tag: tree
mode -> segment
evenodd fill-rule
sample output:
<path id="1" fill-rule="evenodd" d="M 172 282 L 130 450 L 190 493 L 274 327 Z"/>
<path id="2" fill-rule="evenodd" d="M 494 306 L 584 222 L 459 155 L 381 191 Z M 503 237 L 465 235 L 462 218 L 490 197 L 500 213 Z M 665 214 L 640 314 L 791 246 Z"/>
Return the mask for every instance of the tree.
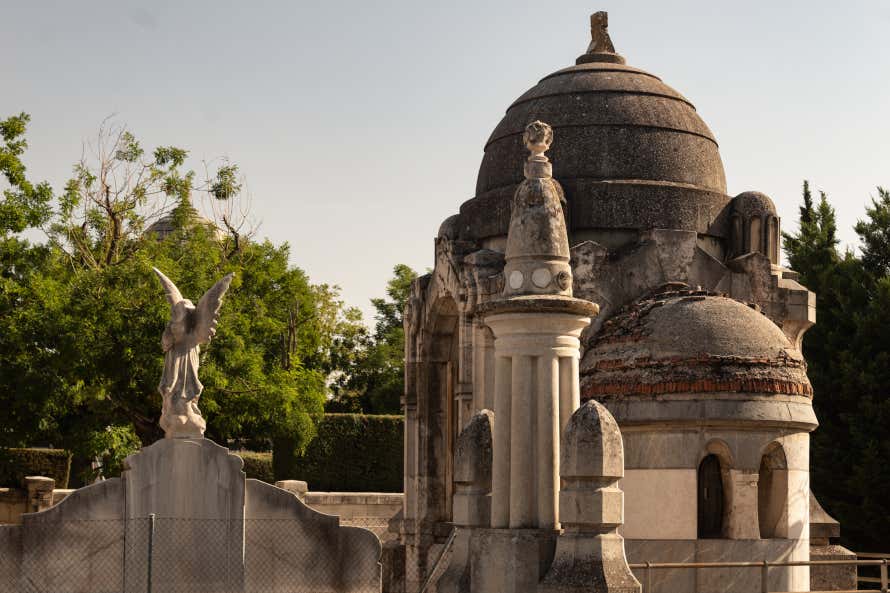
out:
<path id="1" fill-rule="evenodd" d="M 879 549 L 890 526 L 890 506 L 884 493 L 890 484 L 890 471 L 883 461 L 890 452 L 890 441 L 884 437 L 890 417 L 890 357 L 882 344 L 890 328 L 890 280 L 884 254 L 890 253 L 890 218 L 886 193 L 879 189 L 879 197 L 866 212 L 867 218 L 855 226 L 863 242 L 862 258 L 849 251 L 841 255 L 837 248 L 835 214 L 823 192 L 818 205 L 814 206 L 805 181 L 798 233 L 784 235 L 784 245 L 791 265 L 801 276 L 801 282 L 816 293 L 818 322 L 804 337 L 803 348 L 815 394 L 813 404 L 821 426 L 811 434 L 811 478 L 813 491 L 825 508 L 842 523 L 843 542 L 857 550 Z"/>
<path id="2" fill-rule="evenodd" d="M 884 277 L 890 274 L 890 191 L 878 186 L 878 199 L 872 198 L 870 207 L 866 208 L 867 219 L 858 221 L 854 227 L 862 242 L 862 262 L 868 272 L 876 278 Z"/>
<path id="3" fill-rule="evenodd" d="M 156 266 L 173 279 L 186 296 L 197 297 L 225 273 L 235 272 L 215 338 L 201 353 L 201 379 L 204 385 L 200 406 L 208 422 L 207 436 L 221 442 L 257 442 L 286 437 L 296 451 L 307 446 L 327 395 L 326 379 L 332 367 L 331 350 L 339 332 L 350 325 L 336 287 L 312 284 L 303 271 L 289 264 L 289 248 L 252 240 L 231 217 L 221 222 L 226 231 L 198 216 L 192 202 L 200 194 L 220 203 L 238 199 L 237 168 L 225 162 L 198 184 L 194 173 L 184 169 L 188 152 L 177 147 L 158 147 L 148 157 L 134 136 L 123 128 L 107 128 L 99 137 L 94 159 L 82 159 L 58 200 L 58 210 L 28 221 L 44 224 L 50 239 L 46 246 L 20 248 L 15 260 L 4 259 L 0 295 L 0 405 L 6 414 L 0 446 L 18 446 L 49 443 L 73 450 L 77 467 L 84 471 L 92 458 L 103 457 L 108 474 L 119 468 L 121 458 L 140 444 L 149 444 L 161 436 L 157 423 L 160 401 L 157 386 L 163 363 L 159 341 L 170 311 L 150 267 Z M 166 233 L 146 232 L 147 222 L 168 214 Z"/>
<path id="4" fill-rule="evenodd" d="M 411 284 L 417 276 L 416 272 L 407 265 L 399 264 L 393 268 L 393 277 L 388 281 L 386 290 L 388 299 L 374 298 L 371 302 L 375 309 L 375 326 L 373 334 L 367 332 L 353 335 L 351 347 L 342 349 L 350 358 L 342 362 L 343 372 L 334 383 L 335 398 L 328 404 L 328 411 L 344 411 L 383 414 L 400 413 L 400 399 L 404 390 L 404 357 L 405 341 L 402 315 L 410 294 Z"/>

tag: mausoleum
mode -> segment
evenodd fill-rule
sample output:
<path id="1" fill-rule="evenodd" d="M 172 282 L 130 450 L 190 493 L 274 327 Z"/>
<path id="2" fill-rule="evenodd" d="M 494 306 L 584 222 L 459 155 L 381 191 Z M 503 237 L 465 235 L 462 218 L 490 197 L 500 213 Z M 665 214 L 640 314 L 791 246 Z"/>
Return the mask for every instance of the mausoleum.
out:
<path id="1" fill-rule="evenodd" d="M 486 143 L 474 195 L 441 224 L 435 242 L 435 268 L 415 282 L 406 314 L 405 501 L 402 540 L 406 548 L 407 592 L 437 582 L 442 553 L 481 557 L 497 529 L 550 529 L 559 534 L 567 473 L 552 481 L 568 419 L 583 401 L 595 400 L 611 413 L 622 433 L 624 464 L 618 487 L 624 492 L 623 516 L 593 523 L 619 525 L 629 562 L 781 561 L 810 559 L 809 432 L 817 427 L 801 346 L 802 335 L 815 321 L 815 298 L 779 260 L 780 221 L 771 198 L 755 190 L 729 196 L 717 140 L 689 100 L 653 74 L 628 65 L 609 39 L 605 12 L 591 17 L 591 45 L 573 64 L 546 76 L 512 103 Z M 716 571 L 663 572 L 651 585 L 657 591 L 755 591 L 760 574 Z M 539 120 L 550 124 L 548 178 L 528 156 L 530 123 Z M 809 591 L 808 567 L 770 569 L 771 590 Z M 557 310 L 541 301 L 544 295 L 595 305 L 595 309 L 574 309 L 577 325 L 531 314 Z M 520 217 L 515 208 L 526 207 L 530 182 L 560 205 L 554 212 L 533 211 Z M 452 591 L 490 590 L 467 581 L 477 568 L 460 574 L 453 559 L 444 573 Z M 561 544 L 539 547 L 542 579 Z M 527 506 L 504 505 L 505 494 L 531 496 Z M 543 249 L 539 239 L 565 233 L 565 252 L 556 240 Z M 498 456 L 504 449 L 523 455 L 521 464 Z M 536 335 L 538 352 L 523 345 L 530 334 Z M 558 424 L 556 437 L 548 423 L 555 409 Z M 563 472 L 579 462 L 562 456 Z M 516 488 L 516 471 L 531 489 Z M 577 354 L 570 353 L 569 335 L 577 341 Z M 608 471 L 591 480 L 610 480 Z M 517 428 L 517 405 L 524 424 Z"/>

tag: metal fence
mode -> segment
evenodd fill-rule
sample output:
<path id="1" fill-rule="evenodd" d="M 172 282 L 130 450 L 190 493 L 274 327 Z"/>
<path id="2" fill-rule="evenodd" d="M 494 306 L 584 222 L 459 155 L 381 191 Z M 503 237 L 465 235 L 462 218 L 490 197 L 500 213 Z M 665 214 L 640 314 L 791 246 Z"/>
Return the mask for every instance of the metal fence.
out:
<path id="1" fill-rule="evenodd" d="M 828 566 L 844 566 L 873 567 L 878 569 L 878 577 L 857 576 L 857 580 L 861 583 L 878 583 L 881 588 L 857 589 L 842 591 L 835 590 L 830 593 L 888 593 L 888 563 L 890 555 L 880 554 L 860 554 L 861 557 L 872 556 L 868 559 L 844 560 L 755 562 L 709 562 L 687 563 L 633 563 L 629 565 L 633 572 L 641 581 L 643 585 L 643 593 L 649 593 L 653 591 L 652 584 L 654 571 L 662 570 L 691 569 L 724 569 L 728 568 L 749 569 L 760 569 L 760 593 L 784 593 L 770 589 L 770 568 L 778 568 Z M 830 592 L 811 592 L 815 593 L 828 593 Z"/>
<path id="2" fill-rule="evenodd" d="M 0 593 L 367 593 L 380 591 L 379 541 L 369 532 L 337 528 L 335 517 L 330 529 L 324 530 L 300 520 L 214 520 L 150 518 L 145 519 L 72 521 L 33 523 L 0 530 Z"/>

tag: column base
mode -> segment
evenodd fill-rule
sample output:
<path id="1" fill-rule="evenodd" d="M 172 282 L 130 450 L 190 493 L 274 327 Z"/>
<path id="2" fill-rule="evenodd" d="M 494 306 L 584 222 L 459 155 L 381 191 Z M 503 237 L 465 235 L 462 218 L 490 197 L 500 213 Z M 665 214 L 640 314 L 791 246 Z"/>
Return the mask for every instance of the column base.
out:
<path id="1" fill-rule="evenodd" d="M 558 540 L 555 558 L 546 576 L 537 589 L 537 593 L 641 593 L 641 586 L 630 570 L 625 555 L 623 538 L 615 533 L 603 534 L 568 532 L 562 534 Z"/>
<path id="2" fill-rule="evenodd" d="M 475 593 L 527 593 L 535 591 L 553 560 L 558 532 L 553 530 L 525 529 L 479 529 L 474 531 L 473 537 L 470 543 L 471 557 L 471 590 Z"/>

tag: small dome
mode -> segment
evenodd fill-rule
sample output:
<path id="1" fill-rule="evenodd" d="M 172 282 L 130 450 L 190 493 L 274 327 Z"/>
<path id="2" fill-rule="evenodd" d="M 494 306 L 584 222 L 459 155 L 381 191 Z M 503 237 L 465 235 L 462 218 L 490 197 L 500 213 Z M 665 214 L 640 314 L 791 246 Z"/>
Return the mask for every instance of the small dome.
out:
<path id="1" fill-rule="evenodd" d="M 175 227 L 174 223 L 175 217 L 175 212 L 170 212 L 157 220 L 153 223 L 144 231 L 144 235 L 153 235 L 156 239 L 161 240 L 165 239 L 174 231 Z M 196 225 L 203 225 L 210 229 L 217 238 L 223 238 L 223 234 L 214 222 L 200 215 L 194 208 L 190 209 L 189 220 Z"/>
<path id="2" fill-rule="evenodd" d="M 770 216 L 776 216 L 777 211 L 773 202 L 770 197 L 763 193 L 754 191 L 748 191 L 737 195 L 732 202 L 733 212 L 746 217 L 755 216 L 759 216 L 763 217 Z"/>
<path id="3" fill-rule="evenodd" d="M 618 421 L 700 421 L 718 418 L 726 420 L 794 422 L 812 427 L 816 425 L 810 402 L 812 391 L 803 357 L 777 326 L 757 309 L 730 298 L 701 291 L 669 291 L 643 299 L 624 309 L 606 322 L 591 342 L 582 360 L 582 400 L 594 398 L 608 406 Z"/>

